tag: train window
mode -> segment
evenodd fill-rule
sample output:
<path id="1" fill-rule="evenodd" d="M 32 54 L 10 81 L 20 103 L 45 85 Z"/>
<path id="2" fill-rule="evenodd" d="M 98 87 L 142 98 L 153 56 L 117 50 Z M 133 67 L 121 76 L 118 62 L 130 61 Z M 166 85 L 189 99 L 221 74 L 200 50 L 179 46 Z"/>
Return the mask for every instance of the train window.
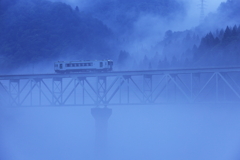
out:
<path id="1" fill-rule="evenodd" d="M 113 62 L 112 61 L 108 61 L 108 65 L 113 65 Z"/>
<path id="2" fill-rule="evenodd" d="M 70 67 L 70 64 L 66 64 L 66 67 Z"/>
<path id="3" fill-rule="evenodd" d="M 100 62 L 100 67 L 103 67 L 103 62 Z"/>
<path id="4" fill-rule="evenodd" d="M 60 69 L 62 69 L 62 64 L 60 64 Z"/>
<path id="5" fill-rule="evenodd" d="M 75 64 L 72 64 L 72 67 L 75 67 Z"/>
<path id="6" fill-rule="evenodd" d="M 77 68 L 79 65 L 80 64 L 76 64 Z"/>

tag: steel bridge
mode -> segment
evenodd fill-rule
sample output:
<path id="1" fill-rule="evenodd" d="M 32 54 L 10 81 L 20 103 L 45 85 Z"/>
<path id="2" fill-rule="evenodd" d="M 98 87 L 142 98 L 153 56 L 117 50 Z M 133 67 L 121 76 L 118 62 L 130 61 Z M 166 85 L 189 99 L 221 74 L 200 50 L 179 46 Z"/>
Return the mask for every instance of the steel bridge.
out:
<path id="1" fill-rule="evenodd" d="M 143 70 L 139 71 L 125 71 L 103 72 L 91 72 L 64 74 L 37 74 L 15 75 L 0 75 L 0 100 L 2 105 L 11 106 L 97 106 L 120 105 L 154 105 L 176 103 L 240 103 L 240 67 L 229 67 L 227 68 L 206 68 L 184 69 Z"/>

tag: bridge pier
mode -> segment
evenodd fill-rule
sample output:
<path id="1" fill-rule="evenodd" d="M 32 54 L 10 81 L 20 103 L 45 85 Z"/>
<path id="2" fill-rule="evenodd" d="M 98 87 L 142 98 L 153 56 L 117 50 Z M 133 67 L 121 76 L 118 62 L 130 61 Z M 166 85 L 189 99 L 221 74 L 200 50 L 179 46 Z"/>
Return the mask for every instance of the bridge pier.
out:
<path id="1" fill-rule="evenodd" d="M 103 160 L 107 158 L 107 136 L 108 120 L 110 117 L 112 113 L 112 109 L 106 108 L 92 108 L 91 111 L 91 113 L 95 120 L 95 125 L 96 129 L 95 136 L 95 155 L 96 159 Z"/>

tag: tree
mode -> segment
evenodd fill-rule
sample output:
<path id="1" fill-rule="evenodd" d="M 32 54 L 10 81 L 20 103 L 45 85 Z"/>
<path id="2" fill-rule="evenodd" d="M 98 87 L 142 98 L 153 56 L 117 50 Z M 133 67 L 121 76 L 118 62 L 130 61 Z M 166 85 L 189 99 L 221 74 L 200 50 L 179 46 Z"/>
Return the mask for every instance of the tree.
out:
<path id="1" fill-rule="evenodd" d="M 117 63 L 120 64 L 124 64 L 130 56 L 130 54 L 124 50 L 121 50 L 118 56 L 118 58 Z"/>
<path id="2" fill-rule="evenodd" d="M 2 63 L 0 63 L 2 70 L 5 67 L 9 69 L 13 69 L 21 67 L 20 64 L 27 65 L 30 61 L 33 63 L 45 60 L 55 59 L 61 57 L 72 59 L 78 58 L 79 59 L 87 59 L 92 58 L 96 59 L 101 58 L 112 58 L 114 53 L 112 48 L 109 44 L 110 40 L 114 44 L 113 34 L 111 30 L 99 20 L 89 15 L 73 10 L 71 6 L 61 2 L 53 2 L 46 0 L 36 0 L 26 1 L 22 0 L 21 2 L 11 6 L 11 10 L 3 10 L 4 14 L 0 14 L 0 54 L 10 61 Z M 5 64 L 11 63 L 19 64 L 19 66 L 15 65 L 6 66 Z M 79 10 L 77 6 L 75 10 Z"/>
<path id="3" fill-rule="evenodd" d="M 171 67 L 179 67 L 179 63 L 178 59 L 174 56 L 173 55 L 171 63 Z"/>
<path id="4" fill-rule="evenodd" d="M 79 12 L 79 7 L 77 5 L 75 8 L 75 11 Z"/>
<path id="5" fill-rule="evenodd" d="M 169 67 L 169 63 L 166 57 L 166 55 L 163 60 L 159 60 L 158 67 L 159 69 L 168 68 Z"/>
<path id="6" fill-rule="evenodd" d="M 199 46 L 199 50 L 203 52 L 204 51 L 209 49 L 213 47 L 217 44 L 217 42 L 212 33 L 211 32 L 209 33 L 204 37 L 203 37 Z"/>
<path id="7" fill-rule="evenodd" d="M 232 33 L 231 29 L 227 26 L 224 32 L 223 39 L 222 37 L 222 41 L 224 44 L 228 44 L 231 40 Z"/>

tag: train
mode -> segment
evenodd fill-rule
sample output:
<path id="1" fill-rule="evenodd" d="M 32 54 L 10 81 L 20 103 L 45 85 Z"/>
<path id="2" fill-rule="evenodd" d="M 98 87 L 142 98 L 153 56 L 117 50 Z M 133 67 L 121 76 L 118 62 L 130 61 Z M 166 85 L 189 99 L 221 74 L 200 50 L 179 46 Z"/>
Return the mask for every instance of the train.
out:
<path id="1" fill-rule="evenodd" d="M 113 63 L 113 61 L 111 60 L 79 60 L 77 61 L 58 61 L 54 63 L 54 69 L 56 73 L 66 73 L 79 72 L 83 72 L 100 71 L 112 71 Z"/>

